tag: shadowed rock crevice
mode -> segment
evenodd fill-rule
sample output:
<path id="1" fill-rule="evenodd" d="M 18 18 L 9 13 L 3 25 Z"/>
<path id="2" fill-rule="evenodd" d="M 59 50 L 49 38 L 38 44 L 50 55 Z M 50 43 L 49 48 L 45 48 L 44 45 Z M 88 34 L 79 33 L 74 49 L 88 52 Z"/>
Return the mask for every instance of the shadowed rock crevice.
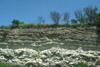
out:
<path id="1" fill-rule="evenodd" d="M 97 33 L 97 46 L 99 46 L 100 44 L 100 25 L 97 25 L 97 31 L 96 29 Z"/>

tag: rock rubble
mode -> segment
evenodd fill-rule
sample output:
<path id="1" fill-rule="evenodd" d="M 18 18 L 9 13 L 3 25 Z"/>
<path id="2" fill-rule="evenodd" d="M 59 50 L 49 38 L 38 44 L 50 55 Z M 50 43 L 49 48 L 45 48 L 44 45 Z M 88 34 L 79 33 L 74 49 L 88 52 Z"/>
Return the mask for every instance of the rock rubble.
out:
<path id="1" fill-rule="evenodd" d="M 84 62 L 88 62 L 89 66 L 92 67 L 92 66 L 96 67 L 100 67 L 100 52 L 98 51 L 83 51 L 82 48 L 80 48 L 76 50 L 71 50 L 60 48 L 51 47 L 53 48 L 41 51 L 38 49 L 37 51 L 32 49 L 25 48 L 15 49 L 4 49 L 0 48 L 0 60 L 11 63 L 13 65 L 17 67 L 74 67 L 75 65 L 76 64 L 83 61 Z"/>

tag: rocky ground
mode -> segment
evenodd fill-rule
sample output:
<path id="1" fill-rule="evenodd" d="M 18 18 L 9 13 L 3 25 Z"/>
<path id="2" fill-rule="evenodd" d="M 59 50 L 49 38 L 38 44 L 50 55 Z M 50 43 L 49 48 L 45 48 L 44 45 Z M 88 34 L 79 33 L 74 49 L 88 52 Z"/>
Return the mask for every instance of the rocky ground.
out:
<path id="1" fill-rule="evenodd" d="M 16 66 L 17 67 L 74 67 L 75 65 L 76 64 L 80 62 L 88 62 L 89 66 L 92 67 L 100 67 L 100 52 L 98 51 L 83 51 L 81 47 L 76 50 L 71 50 L 59 48 L 54 48 L 53 46 L 53 48 L 41 51 L 38 49 L 37 51 L 32 49 L 25 48 L 21 49 L 23 48 L 19 49 L 4 49 L 0 48 L 0 60 L 11 63 L 11 64 Z"/>

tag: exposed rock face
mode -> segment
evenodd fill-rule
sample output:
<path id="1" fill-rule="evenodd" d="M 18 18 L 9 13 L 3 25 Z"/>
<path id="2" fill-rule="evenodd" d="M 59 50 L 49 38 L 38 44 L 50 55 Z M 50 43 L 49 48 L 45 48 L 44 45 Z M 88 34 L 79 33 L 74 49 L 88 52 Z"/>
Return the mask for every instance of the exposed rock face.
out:
<path id="1" fill-rule="evenodd" d="M 31 49 L 23 48 L 25 49 L 14 49 L 16 50 L 12 49 L 4 49 L 0 48 L 0 60 L 7 61 L 10 63 L 12 63 L 12 64 L 17 66 L 17 67 L 19 66 L 26 67 L 24 66 L 29 67 L 74 67 L 76 63 L 77 64 L 78 62 L 85 61 L 83 62 L 88 62 L 89 66 L 91 66 L 100 67 L 100 52 L 98 51 L 83 51 L 81 48 L 76 50 L 70 50 L 58 48 L 53 48 L 41 51 L 38 50 L 38 51 Z"/>
<path id="2" fill-rule="evenodd" d="M 100 42 L 100 35 L 97 31 L 97 27 L 93 26 L 91 27 L 76 27 L 78 28 L 66 27 L 52 28 L 48 28 L 32 29 L 10 29 L 12 30 L 8 29 L 0 29 L 0 42 L 1 40 L 0 45 L 2 47 L 6 47 L 8 44 L 10 48 L 16 48 L 16 49 L 20 47 L 23 48 L 23 47 L 27 47 L 29 48 L 33 47 L 37 48 L 35 47 L 40 47 L 44 49 L 46 48 L 44 47 L 48 48 L 49 47 L 44 45 L 50 45 L 54 47 L 54 45 L 71 45 L 71 46 L 75 45 L 75 48 L 77 44 L 77 47 L 81 45 L 94 45 L 98 50 L 100 49 L 96 46 L 98 45 L 99 47 Z M 1 43 L 3 38 L 3 36 L 2 36 L 4 32 L 4 31 L 8 31 L 8 34 L 5 39 L 4 43 Z M 81 46 L 82 47 L 88 49 L 89 47 L 93 47 L 93 46 L 89 46 L 88 48 Z M 68 47 L 70 46 L 65 46 Z M 18 45 L 19 47 L 17 47 Z M 8 43 L 9 42 L 11 43 Z"/>
<path id="3" fill-rule="evenodd" d="M 2 36 L 3 32 L 7 30 L 8 32 L 8 34 L 5 40 L 5 41 L 9 42 L 12 41 L 10 42 L 17 41 L 34 41 L 46 39 L 45 40 L 48 38 L 49 39 L 56 39 L 68 41 L 78 41 L 85 42 L 83 41 L 91 42 L 95 42 L 100 41 L 100 38 L 98 41 L 97 39 L 99 38 L 97 34 L 98 34 L 97 31 L 97 27 L 93 26 L 95 27 L 84 27 L 70 28 L 63 27 L 59 28 L 50 28 L 36 29 L 11 29 L 13 30 L 7 29 L 3 29 L 5 30 L 1 29 L 0 32 L 0 42 L 2 40 Z"/>

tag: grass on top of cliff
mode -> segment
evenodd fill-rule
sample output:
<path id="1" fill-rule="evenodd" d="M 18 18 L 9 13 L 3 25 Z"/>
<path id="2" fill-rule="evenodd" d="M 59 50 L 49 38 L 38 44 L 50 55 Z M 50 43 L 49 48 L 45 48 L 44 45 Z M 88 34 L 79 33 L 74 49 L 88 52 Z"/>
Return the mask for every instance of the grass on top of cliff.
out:
<path id="1" fill-rule="evenodd" d="M 20 25 L 16 28 L 24 28 L 22 29 L 29 28 L 50 28 L 63 27 L 70 27 L 75 28 L 81 26 L 81 27 L 86 26 L 88 25 L 86 24 L 18 24 Z M 12 27 L 12 25 L 7 26 L 1 25 L 3 26 L 0 26 L 1 29 L 13 29 L 17 27 Z"/>
<path id="2" fill-rule="evenodd" d="M 11 67 L 11 65 L 7 63 L 0 62 L 0 67 Z"/>

